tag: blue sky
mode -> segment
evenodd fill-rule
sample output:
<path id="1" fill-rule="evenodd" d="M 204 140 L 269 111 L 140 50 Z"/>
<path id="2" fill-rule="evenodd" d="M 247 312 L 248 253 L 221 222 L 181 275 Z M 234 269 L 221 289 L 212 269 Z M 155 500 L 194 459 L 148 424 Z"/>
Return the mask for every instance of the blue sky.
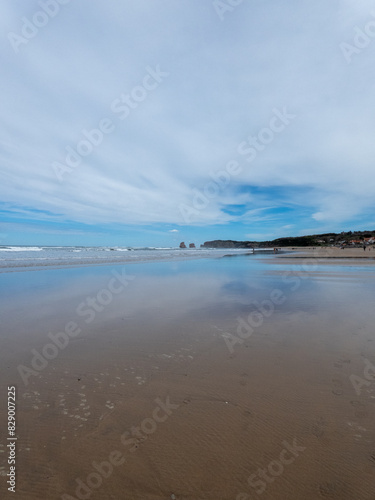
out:
<path id="1" fill-rule="evenodd" d="M 89 0 L 6 0 L 0 5 L 1 48 L 0 192 L 0 244 L 152 245 L 173 247 L 181 241 L 201 243 L 210 239 L 271 239 L 282 236 L 359 229 L 375 229 L 375 140 L 374 86 L 375 76 L 375 6 L 370 0 L 291 0 L 284 2 L 273 0 Z"/>

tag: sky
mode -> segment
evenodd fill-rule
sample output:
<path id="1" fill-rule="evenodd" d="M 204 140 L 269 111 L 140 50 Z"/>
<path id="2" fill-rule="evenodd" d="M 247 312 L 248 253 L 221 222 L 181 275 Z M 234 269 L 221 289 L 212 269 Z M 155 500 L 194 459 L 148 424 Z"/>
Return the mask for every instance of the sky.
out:
<path id="1" fill-rule="evenodd" d="M 4 0 L 0 5 L 1 110 L 0 131 L 0 245 L 67 245 L 176 246 L 182 241 L 199 244 L 211 239 L 266 240 L 284 236 L 375 229 L 375 112 L 375 3 L 367 0 L 157 0 Z"/>

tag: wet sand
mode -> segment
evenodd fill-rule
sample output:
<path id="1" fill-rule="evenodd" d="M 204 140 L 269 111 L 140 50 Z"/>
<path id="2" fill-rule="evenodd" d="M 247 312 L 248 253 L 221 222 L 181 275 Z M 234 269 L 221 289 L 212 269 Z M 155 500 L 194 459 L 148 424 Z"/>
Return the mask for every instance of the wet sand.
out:
<path id="1" fill-rule="evenodd" d="M 6 386 L 17 384 L 18 402 L 17 494 L 8 496 L 2 483 L 2 497 L 32 500 L 69 498 L 177 500 L 236 499 L 314 500 L 319 499 L 374 500 L 375 445 L 375 380 L 365 378 L 366 360 L 375 364 L 373 293 L 374 281 L 361 275 L 360 266 L 347 270 L 337 262 L 337 271 L 329 269 L 330 280 L 320 278 L 321 268 L 301 272 L 301 261 L 278 264 L 281 257 L 254 260 L 251 256 L 214 262 L 142 267 L 131 284 L 108 304 L 89 325 L 76 315 L 76 305 L 105 287 L 111 271 L 73 272 L 62 281 L 62 271 L 50 271 L 48 275 L 29 274 L 16 285 L 8 275 L 7 285 L 14 295 L 3 301 L 6 314 L 0 375 Z M 30 365 L 31 349 L 41 350 L 48 340 L 47 333 L 60 331 L 69 320 L 75 320 L 83 329 L 37 376 L 30 376 L 26 387 L 17 371 L 18 364 Z M 268 307 L 276 289 L 282 292 L 283 301 Z M 254 300 L 264 304 L 263 315 L 257 315 Z M 359 394 L 352 384 L 362 378 Z M 29 279 L 29 293 L 20 293 Z M 5 411 L 2 400 L 1 419 L 5 423 Z M 22 306 L 23 316 L 14 313 Z M 3 426 L 1 443 L 6 443 Z M 116 465 L 103 464 L 111 459 Z"/>

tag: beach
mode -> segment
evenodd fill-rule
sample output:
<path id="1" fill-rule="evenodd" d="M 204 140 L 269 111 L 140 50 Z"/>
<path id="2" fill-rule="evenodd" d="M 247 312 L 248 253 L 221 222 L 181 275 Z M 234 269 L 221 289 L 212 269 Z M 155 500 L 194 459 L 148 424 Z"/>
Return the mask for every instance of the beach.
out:
<path id="1" fill-rule="evenodd" d="M 371 259 L 375 260 L 375 247 L 369 244 L 364 251 L 363 247 L 348 247 L 344 248 L 336 247 L 302 247 L 298 248 L 294 247 L 285 247 L 281 250 L 288 253 L 283 257 L 292 258 L 316 258 L 321 261 L 324 259 Z"/>
<path id="2" fill-rule="evenodd" d="M 375 446 L 375 376 L 374 295 L 375 261 L 368 258 L 372 250 L 288 249 L 276 255 L 240 255 L 205 258 L 116 263 L 56 268 L 41 267 L 0 274 L 3 317 L 0 373 L 5 386 L 16 386 L 17 430 L 16 457 L 16 495 L 2 489 L 2 497 L 32 500 L 73 499 L 189 500 L 306 499 L 372 500 L 374 496 Z M 7 456 L 5 427 L 3 427 L 1 458 Z M 6 394 L 3 390 L 1 417 L 6 422 Z M 5 477 L 9 465 L 2 459 L 0 473 Z"/>
<path id="3" fill-rule="evenodd" d="M 0 3 L 2 79 L 0 243 L 0 500 L 375 500 L 375 292 L 374 109 L 375 9 L 370 1 L 248 1 L 238 0 L 132 1 L 10 0 Z"/>

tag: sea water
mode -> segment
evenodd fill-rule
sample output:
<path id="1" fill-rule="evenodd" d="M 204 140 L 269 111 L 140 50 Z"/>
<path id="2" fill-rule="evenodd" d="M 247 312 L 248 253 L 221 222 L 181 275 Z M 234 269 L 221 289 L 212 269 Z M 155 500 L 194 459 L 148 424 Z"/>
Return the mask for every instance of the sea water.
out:
<path id="1" fill-rule="evenodd" d="M 248 253 L 249 249 L 206 249 L 202 248 L 194 249 L 182 249 L 174 247 L 98 247 L 72 246 L 0 246 L 0 272 L 7 270 L 23 268 L 50 267 L 69 266 L 123 262 L 133 262 L 170 260 L 186 260 L 207 257 L 220 257 L 227 254 L 237 255 L 243 253 Z"/>

